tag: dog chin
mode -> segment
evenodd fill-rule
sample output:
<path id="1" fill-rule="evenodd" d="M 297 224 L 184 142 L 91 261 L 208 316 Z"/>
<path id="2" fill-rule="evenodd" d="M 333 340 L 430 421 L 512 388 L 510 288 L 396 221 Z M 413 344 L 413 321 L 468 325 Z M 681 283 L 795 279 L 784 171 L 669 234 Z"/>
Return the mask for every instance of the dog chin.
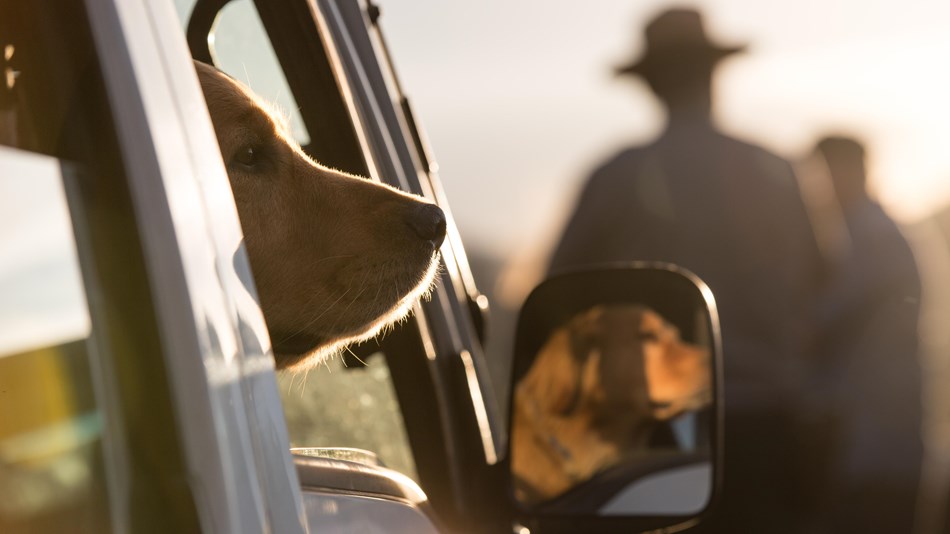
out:
<path id="1" fill-rule="evenodd" d="M 321 342 L 308 352 L 301 354 L 284 354 L 275 346 L 275 350 L 278 368 L 295 372 L 304 371 L 322 363 L 327 359 L 337 354 L 350 345 L 358 343 L 374 338 L 408 317 L 414 306 L 420 299 L 428 299 L 435 284 L 435 280 L 440 268 L 439 253 L 435 252 L 426 271 L 413 289 L 396 303 L 392 308 L 357 330 L 356 334 L 345 334 L 328 341 Z"/>

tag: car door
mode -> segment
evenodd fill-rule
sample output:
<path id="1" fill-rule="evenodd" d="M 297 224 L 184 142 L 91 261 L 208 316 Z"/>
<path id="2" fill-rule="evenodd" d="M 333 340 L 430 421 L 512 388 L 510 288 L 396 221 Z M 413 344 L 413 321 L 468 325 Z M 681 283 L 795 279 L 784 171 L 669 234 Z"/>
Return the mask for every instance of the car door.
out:
<path id="1" fill-rule="evenodd" d="M 235 208 L 194 73 L 171 5 L 157 2 L 74 2 L 0 3 L 5 76 L 2 149 L 3 211 L 23 215 L 3 227 L 3 311 L 2 331 L 9 342 L 2 352 L 4 390 L 17 390 L 15 403 L 6 403 L 0 441 L 16 453 L 1 455 L 2 479 L 13 498 L 0 514 L 4 532 L 118 531 L 206 532 L 302 532 L 307 529 L 298 478 L 290 457 L 266 331 L 246 265 Z"/>

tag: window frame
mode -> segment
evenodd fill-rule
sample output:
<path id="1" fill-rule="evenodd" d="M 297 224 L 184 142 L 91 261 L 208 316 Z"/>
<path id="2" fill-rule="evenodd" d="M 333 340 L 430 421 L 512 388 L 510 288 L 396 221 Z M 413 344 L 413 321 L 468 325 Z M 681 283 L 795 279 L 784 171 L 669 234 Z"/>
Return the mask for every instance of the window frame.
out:
<path id="1" fill-rule="evenodd" d="M 381 181 L 423 196 L 440 205 L 448 216 L 448 236 L 442 250 L 443 266 L 441 280 L 430 300 L 416 306 L 415 329 L 411 324 L 383 342 L 415 454 L 429 457 L 435 448 L 445 451 L 445 458 L 425 458 L 429 472 L 417 463 L 422 483 L 437 509 L 460 527 L 477 521 L 483 524 L 503 523 L 506 498 L 498 493 L 498 467 L 508 439 L 495 400 L 477 326 L 479 308 L 470 304 L 478 299 L 460 237 L 442 188 L 436 167 L 411 114 L 411 107 L 399 84 L 378 22 L 379 10 L 372 2 L 353 0 L 316 0 L 336 48 L 342 70 L 339 76 L 354 96 L 357 116 L 369 131 L 370 150 L 381 163 Z M 419 335 L 429 366 L 424 371 L 415 356 L 422 353 L 412 338 Z M 432 400 L 419 398 L 419 383 L 431 384 Z"/>

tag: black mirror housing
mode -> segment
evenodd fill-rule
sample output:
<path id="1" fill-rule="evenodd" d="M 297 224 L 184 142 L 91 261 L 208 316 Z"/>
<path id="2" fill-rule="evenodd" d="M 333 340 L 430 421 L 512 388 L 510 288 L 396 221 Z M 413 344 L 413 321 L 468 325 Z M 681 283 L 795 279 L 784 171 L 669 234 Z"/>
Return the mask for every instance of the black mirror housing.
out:
<path id="1" fill-rule="evenodd" d="M 714 505 L 722 479 L 722 383 L 720 334 L 716 307 L 710 289 L 692 273 L 671 264 L 635 262 L 600 266 L 558 274 L 535 288 L 520 313 L 514 351 L 509 416 L 509 446 L 505 468 L 513 516 L 534 532 L 626 532 L 686 527 L 699 522 Z"/>

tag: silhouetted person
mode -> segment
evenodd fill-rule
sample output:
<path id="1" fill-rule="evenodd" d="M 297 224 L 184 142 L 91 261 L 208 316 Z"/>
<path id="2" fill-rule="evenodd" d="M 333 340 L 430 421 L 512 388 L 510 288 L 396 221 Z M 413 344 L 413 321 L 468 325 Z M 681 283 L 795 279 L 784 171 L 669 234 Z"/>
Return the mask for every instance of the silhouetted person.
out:
<path id="1" fill-rule="evenodd" d="M 678 8 L 658 15 L 646 28 L 646 52 L 639 60 L 618 69 L 618 74 L 641 76 L 665 105 L 669 123 L 660 137 L 650 144 L 621 151 L 595 171 L 584 188 L 575 211 L 552 258 L 551 271 L 587 264 L 631 260 L 656 260 L 675 263 L 696 273 L 713 290 L 720 314 L 724 349 L 726 415 L 724 497 L 707 529 L 724 532 L 797 532 L 802 515 L 797 468 L 797 435 L 793 427 L 795 407 L 811 348 L 814 302 L 821 261 L 791 164 L 759 147 L 733 139 L 717 131 L 712 120 L 712 74 L 718 61 L 744 48 L 720 46 L 707 40 L 699 12 Z"/>
<path id="2" fill-rule="evenodd" d="M 865 151 L 860 142 L 844 137 L 828 137 L 818 142 L 815 151 L 826 162 L 848 237 L 832 268 L 828 289 L 821 303 L 821 318 L 823 326 L 822 350 L 837 382 L 832 384 L 835 414 L 838 420 L 838 453 L 832 464 L 827 511 L 832 532 L 892 533 L 912 531 L 923 453 L 921 434 L 922 411 L 921 378 L 918 356 L 918 329 L 920 281 L 912 250 L 894 222 L 866 192 Z"/>

